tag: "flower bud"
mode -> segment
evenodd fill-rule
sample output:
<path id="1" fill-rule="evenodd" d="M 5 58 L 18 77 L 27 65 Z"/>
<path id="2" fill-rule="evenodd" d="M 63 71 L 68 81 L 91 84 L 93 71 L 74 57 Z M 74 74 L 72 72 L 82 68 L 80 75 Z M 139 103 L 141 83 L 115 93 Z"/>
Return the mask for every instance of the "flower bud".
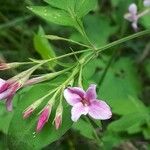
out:
<path id="1" fill-rule="evenodd" d="M 40 115 L 39 118 L 36 130 L 36 132 L 40 132 L 44 126 L 48 121 L 49 117 L 51 113 L 52 107 L 52 105 L 48 104 L 43 110 Z"/>
<path id="2" fill-rule="evenodd" d="M 58 130 L 60 127 L 62 123 L 62 117 L 63 111 L 63 107 L 64 106 L 60 105 L 57 107 L 56 114 L 54 120 L 56 130 Z"/>
<path id="3" fill-rule="evenodd" d="M 0 70 L 5 70 L 9 68 L 7 64 L 5 63 L 0 63 Z"/>
<path id="4" fill-rule="evenodd" d="M 23 113 L 23 119 L 25 119 L 29 117 L 31 117 L 29 116 L 33 113 L 34 109 L 31 105 L 30 107 L 26 109 Z"/>
<path id="5" fill-rule="evenodd" d="M 20 63 L 15 62 L 13 63 L 8 63 L 0 62 L 0 70 L 5 70 L 18 67 L 19 65 L 20 67 Z"/>

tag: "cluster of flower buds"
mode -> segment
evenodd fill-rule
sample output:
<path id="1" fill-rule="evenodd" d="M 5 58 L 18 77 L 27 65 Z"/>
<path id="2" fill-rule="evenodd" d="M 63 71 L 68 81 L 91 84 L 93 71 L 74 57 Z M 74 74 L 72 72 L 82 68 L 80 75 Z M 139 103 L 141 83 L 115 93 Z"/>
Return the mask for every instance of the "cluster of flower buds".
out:
<path id="1" fill-rule="evenodd" d="M 23 87 L 28 80 L 30 76 L 35 70 L 38 67 L 36 66 L 33 67 L 27 70 L 22 72 L 15 76 L 7 80 L 4 80 L 0 78 L 0 100 L 5 100 L 7 110 L 10 111 L 12 111 L 12 100 L 15 94 L 19 89 Z M 8 68 L 11 66 L 9 64 L 5 64 L 4 66 L 3 64 L 3 67 Z M 8 67 L 5 67 L 6 66 Z"/>
<path id="2" fill-rule="evenodd" d="M 5 101 L 7 110 L 10 111 L 12 110 L 12 101 L 13 97 L 17 90 L 18 90 L 22 87 L 22 83 L 16 80 L 12 79 L 10 79 L 6 81 L 2 79 L 0 79 L 0 99 L 6 100 Z"/>
<path id="3" fill-rule="evenodd" d="M 137 5 L 134 3 L 133 3 L 129 5 L 128 10 L 128 14 L 127 12 L 124 16 L 125 19 L 131 22 L 132 27 L 136 32 L 138 29 L 138 24 L 137 26 L 139 18 L 141 18 L 143 16 L 148 14 L 149 12 L 150 14 L 150 8 L 148 8 L 143 11 L 139 13 L 138 14 Z M 143 3 L 143 4 L 145 7 L 149 7 L 150 5 L 150 0 L 144 0 Z"/>
<path id="4" fill-rule="evenodd" d="M 55 103 L 56 94 L 54 94 L 54 95 L 47 104 L 42 110 L 40 113 L 36 129 L 37 134 L 39 132 L 40 132 L 48 121 L 51 114 L 51 113 L 53 106 Z M 37 100 L 23 112 L 23 118 L 25 119 L 29 117 L 34 111 L 43 101 L 46 98 L 51 94 L 48 94 L 43 97 Z M 60 103 L 57 108 L 56 111 L 55 117 L 54 120 L 55 124 L 55 128 L 58 130 L 61 127 L 62 121 L 63 108 L 62 103 Z"/>

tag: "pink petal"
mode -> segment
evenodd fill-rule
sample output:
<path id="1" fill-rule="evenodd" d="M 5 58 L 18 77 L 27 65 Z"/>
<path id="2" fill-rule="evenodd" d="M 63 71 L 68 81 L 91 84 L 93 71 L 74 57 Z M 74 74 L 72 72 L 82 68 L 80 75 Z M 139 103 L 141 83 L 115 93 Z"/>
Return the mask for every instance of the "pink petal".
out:
<path id="1" fill-rule="evenodd" d="M 95 100 L 93 101 L 92 101 L 90 106 L 89 107 L 89 114 L 92 118 L 97 119 L 105 120 L 111 118 L 112 114 L 110 107 L 103 101 L 99 100 Z"/>
<path id="2" fill-rule="evenodd" d="M 0 93 L 6 90 L 8 86 L 7 82 L 4 80 L 0 78 Z"/>
<path id="3" fill-rule="evenodd" d="M 81 115 L 86 115 L 88 112 L 88 107 L 86 107 L 80 102 L 76 104 L 75 104 L 72 109 L 71 112 L 71 119 L 75 122 L 79 119 Z"/>
<path id="4" fill-rule="evenodd" d="M 138 30 L 137 22 L 133 22 L 132 24 L 132 28 L 136 31 Z"/>
<path id="5" fill-rule="evenodd" d="M 8 111 L 12 111 L 12 103 L 13 95 L 12 95 L 8 97 L 6 101 L 6 107 Z"/>
<path id="6" fill-rule="evenodd" d="M 9 89 L 1 93 L 0 94 L 0 99 L 5 99 L 10 96 L 12 91 Z"/>
<path id="7" fill-rule="evenodd" d="M 129 11 L 132 15 L 136 15 L 137 13 L 137 7 L 135 3 L 133 3 L 131 4 L 130 5 L 128 9 Z"/>
<path id="8" fill-rule="evenodd" d="M 58 117 L 57 115 L 54 121 L 55 123 L 55 127 L 57 131 L 60 127 L 62 123 L 62 115 L 58 115 Z"/>
<path id="9" fill-rule="evenodd" d="M 0 78 L 0 89 L 6 81 Z"/>
<path id="10" fill-rule="evenodd" d="M 72 88 L 68 88 L 64 90 L 64 96 L 66 100 L 68 103 L 69 104 L 73 106 L 75 104 L 81 101 L 84 96 L 85 92 L 84 90 L 78 87 L 74 87 Z"/>
<path id="11" fill-rule="evenodd" d="M 92 100 L 95 100 L 97 96 L 96 93 L 96 85 L 95 84 L 91 84 L 87 90 L 85 95 L 85 99 L 90 100 L 88 101 Z"/>
<path id="12" fill-rule="evenodd" d="M 32 107 L 29 107 L 23 114 L 23 119 L 25 119 L 29 117 L 30 117 L 34 110 Z"/>
<path id="13" fill-rule="evenodd" d="M 45 107 L 40 116 L 38 122 L 36 130 L 38 132 L 40 132 L 46 123 L 46 121 L 47 123 L 51 112 L 52 107 L 50 106 L 52 105 L 49 105 Z"/>

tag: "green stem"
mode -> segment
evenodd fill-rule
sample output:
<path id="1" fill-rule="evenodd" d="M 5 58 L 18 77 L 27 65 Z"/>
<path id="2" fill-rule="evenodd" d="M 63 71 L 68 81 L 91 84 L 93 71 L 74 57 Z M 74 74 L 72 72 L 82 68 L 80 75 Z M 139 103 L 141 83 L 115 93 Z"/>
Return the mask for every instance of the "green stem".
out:
<path id="1" fill-rule="evenodd" d="M 53 35 L 45 35 L 47 36 L 43 36 L 47 38 L 47 39 L 54 40 L 60 40 L 69 42 L 82 46 L 88 48 L 92 48 L 88 45 L 86 45 L 82 43 L 75 41 L 74 40 L 61 37 Z"/>
<path id="2" fill-rule="evenodd" d="M 145 30 L 134 34 L 123 38 L 121 39 L 108 44 L 105 46 L 101 47 L 97 49 L 97 53 L 101 53 L 100 52 L 110 48 L 114 46 L 118 45 L 125 42 L 138 37 L 143 36 L 150 33 L 150 29 L 146 30 Z"/>
<path id="3" fill-rule="evenodd" d="M 121 39 L 108 44 L 107 45 L 96 49 L 97 53 L 98 56 L 99 54 L 100 53 L 105 50 L 115 46 L 126 42 L 132 39 L 134 39 L 138 37 L 140 37 L 146 35 L 150 33 L 150 29 L 146 30 L 145 30 L 134 34 L 123 38 Z M 87 63 L 93 58 L 95 54 L 92 53 L 91 55 L 91 59 L 90 57 L 86 62 Z"/>

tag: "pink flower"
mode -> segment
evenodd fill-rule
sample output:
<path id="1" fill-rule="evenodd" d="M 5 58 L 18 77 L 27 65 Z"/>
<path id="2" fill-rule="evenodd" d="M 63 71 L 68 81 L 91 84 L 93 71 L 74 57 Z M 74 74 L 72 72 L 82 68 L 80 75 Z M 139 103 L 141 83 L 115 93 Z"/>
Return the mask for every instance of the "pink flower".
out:
<path id="1" fill-rule="evenodd" d="M 131 3 L 133 4 L 130 4 L 128 9 L 129 13 L 125 14 L 124 18 L 131 22 L 132 24 L 133 29 L 134 29 L 136 32 L 138 28 L 137 23 L 138 19 L 137 8 L 137 7 L 135 3 Z"/>
<path id="2" fill-rule="evenodd" d="M 12 109 L 12 101 L 13 97 L 17 90 L 21 88 L 21 84 L 19 82 L 11 80 L 6 81 L 0 78 L 0 99 L 4 99 L 6 103 L 6 107 L 8 111 L 11 111 Z"/>
<path id="3" fill-rule="evenodd" d="M 75 122 L 79 119 L 81 115 L 88 115 L 95 119 L 105 120 L 111 118 L 112 114 L 110 107 L 103 101 L 102 100 L 98 100 L 96 94 L 96 85 L 92 84 L 93 85 L 90 85 L 86 92 L 81 88 L 79 87 L 70 87 L 64 90 L 64 96 L 67 102 L 72 106 L 73 106 L 71 112 L 71 117 L 74 122 Z"/>
<path id="4" fill-rule="evenodd" d="M 44 109 L 41 114 L 39 118 L 36 130 L 36 132 L 40 132 L 45 124 L 47 123 L 45 122 L 48 122 L 49 117 L 51 113 L 51 111 L 52 107 L 49 103 Z"/>
<path id="5" fill-rule="evenodd" d="M 143 4 L 144 4 L 145 7 L 149 7 L 150 5 L 150 0 L 144 0 Z"/>

